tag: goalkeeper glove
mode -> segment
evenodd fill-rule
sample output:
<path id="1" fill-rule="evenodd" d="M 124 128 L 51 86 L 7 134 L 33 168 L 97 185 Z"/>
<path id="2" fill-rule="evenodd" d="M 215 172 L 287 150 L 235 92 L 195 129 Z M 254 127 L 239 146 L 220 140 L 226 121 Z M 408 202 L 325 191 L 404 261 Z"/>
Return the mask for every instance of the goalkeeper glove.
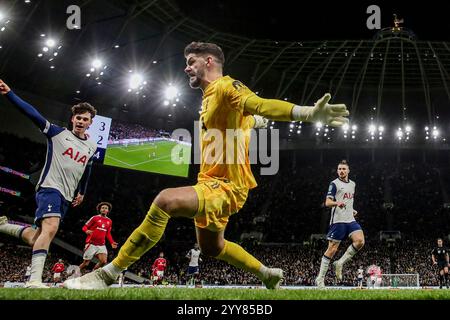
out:
<path id="1" fill-rule="evenodd" d="M 262 128 L 267 128 L 268 120 L 268 119 L 258 115 L 253 115 L 255 122 L 253 128 L 257 129 Z"/>
<path id="2" fill-rule="evenodd" d="M 349 111 L 347 109 L 345 104 L 328 104 L 331 98 L 331 94 L 327 93 L 320 99 L 315 103 L 314 107 L 303 106 L 299 106 L 295 105 L 292 111 L 293 120 L 297 121 L 318 122 L 335 127 L 339 127 L 348 124 L 348 118 L 344 118 L 349 115 Z"/>

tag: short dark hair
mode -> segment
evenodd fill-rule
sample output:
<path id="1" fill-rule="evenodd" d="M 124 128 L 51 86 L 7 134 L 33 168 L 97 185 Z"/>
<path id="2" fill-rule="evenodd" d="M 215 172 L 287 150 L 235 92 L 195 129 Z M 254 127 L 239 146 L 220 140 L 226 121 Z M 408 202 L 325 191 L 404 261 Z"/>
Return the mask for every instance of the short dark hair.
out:
<path id="1" fill-rule="evenodd" d="M 82 102 L 72 107 L 72 115 L 82 114 L 83 113 L 88 112 L 91 114 L 91 118 L 93 119 L 97 113 L 97 111 L 93 106 L 86 102 Z"/>
<path id="2" fill-rule="evenodd" d="M 344 159 L 345 160 L 341 160 L 339 164 L 340 165 L 347 165 L 349 168 L 349 164 L 348 161 Z"/>
<path id="3" fill-rule="evenodd" d="M 100 202 L 96 207 L 97 212 L 100 212 L 101 207 L 104 205 L 108 206 L 109 210 L 110 213 L 112 210 L 112 204 L 108 202 Z"/>
<path id="4" fill-rule="evenodd" d="M 213 43 L 197 42 L 192 42 L 184 48 L 184 56 L 186 57 L 190 54 L 197 54 L 204 55 L 209 54 L 215 57 L 219 63 L 223 66 L 225 62 L 225 59 L 224 54 L 221 48 L 217 45 Z"/>

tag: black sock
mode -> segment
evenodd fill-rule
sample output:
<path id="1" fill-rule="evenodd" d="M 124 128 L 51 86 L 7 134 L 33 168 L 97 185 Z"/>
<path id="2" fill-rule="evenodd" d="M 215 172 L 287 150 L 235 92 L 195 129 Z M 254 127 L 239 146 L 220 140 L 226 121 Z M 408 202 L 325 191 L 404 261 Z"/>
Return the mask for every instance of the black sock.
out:
<path id="1" fill-rule="evenodd" d="M 440 274 L 439 277 L 439 285 L 442 286 L 444 281 L 444 276 Z"/>

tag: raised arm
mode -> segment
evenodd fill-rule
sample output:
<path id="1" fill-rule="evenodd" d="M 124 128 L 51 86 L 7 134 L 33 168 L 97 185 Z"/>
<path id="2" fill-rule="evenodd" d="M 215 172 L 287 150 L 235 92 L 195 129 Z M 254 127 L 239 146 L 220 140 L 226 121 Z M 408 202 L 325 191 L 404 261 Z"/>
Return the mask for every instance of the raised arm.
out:
<path id="1" fill-rule="evenodd" d="M 331 98 L 331 95 L 327 93 L 322 98 L 317 101 L 313 107 L 307 106 L 299 106 L 285 101 L 274 99 L 265 99 L 253 94 L 247 98 L 244 103 L 244 111 L 254 115 L 259 115 L 268 119 L 279 121 L 295 121 L 320 122 L 334 127 L 338 127 L 348 123 L 348 119 L 346 118 L 349 114 L 345 104 L 328 104 Z"/>

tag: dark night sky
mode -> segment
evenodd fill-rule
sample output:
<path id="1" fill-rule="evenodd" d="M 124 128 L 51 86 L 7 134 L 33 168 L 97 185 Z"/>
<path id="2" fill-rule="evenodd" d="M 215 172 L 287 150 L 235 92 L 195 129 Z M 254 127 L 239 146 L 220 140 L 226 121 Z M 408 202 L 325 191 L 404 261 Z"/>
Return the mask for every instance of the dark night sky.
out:
<path id="1" fill-rule="evenodd" d="M 280 0 L 268 2 L 257 1 L 215 0 L 199 0 L 193 1 L 175 0 L 182 11 L 192 18 L 196 18 L 208 25 L 221 31 L 244 35 L 253 38 L 281 40 L 371 39 L 377 31 L 367 29 L 366 21 L 369 16 L 366 12 L 367 7 L 372 4 L 378 5 L 381 10 L 382 27 L 392 26 L 393 12 L 405 20 L 404 27 L 411 29 L 421 40 L 448 40 L 450 36 L 450 4 L 443 1 L 395 1 L 322 1 L 314 0 L 310 1 Z"/>

